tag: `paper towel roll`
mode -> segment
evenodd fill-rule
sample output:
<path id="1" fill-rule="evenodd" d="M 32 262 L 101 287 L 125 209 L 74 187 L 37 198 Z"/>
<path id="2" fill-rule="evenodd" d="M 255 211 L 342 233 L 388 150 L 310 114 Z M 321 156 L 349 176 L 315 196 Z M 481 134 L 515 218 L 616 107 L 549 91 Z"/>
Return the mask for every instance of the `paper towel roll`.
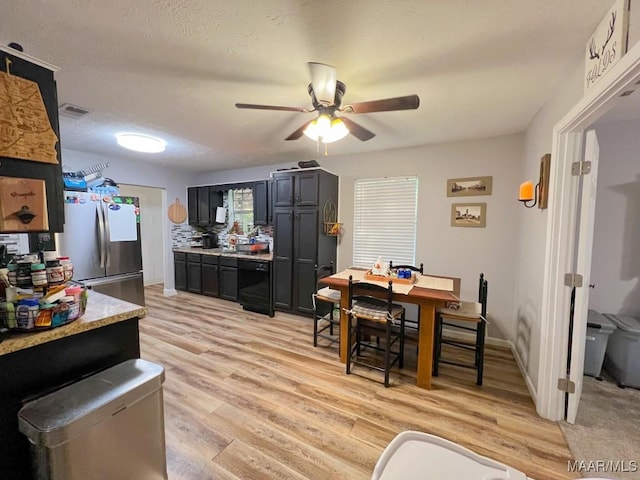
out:
<path id="1" fill-rule="evenodd" d="M 222 223 L 222 224 L 226 223 L 226 208 L 222 207 L 217 207 L 216 212 L 216 220 L 215 218 L 216 223 Z"/>

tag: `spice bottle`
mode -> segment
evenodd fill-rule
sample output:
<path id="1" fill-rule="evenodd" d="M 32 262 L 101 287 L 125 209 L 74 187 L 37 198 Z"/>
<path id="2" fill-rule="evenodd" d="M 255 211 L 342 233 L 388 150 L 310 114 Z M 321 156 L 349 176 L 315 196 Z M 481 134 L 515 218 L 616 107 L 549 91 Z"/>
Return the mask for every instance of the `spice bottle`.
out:
<path id="1" fill-rule="evenodd" d="M 71 280 L 73 276 L 73 265 L 70 260 L 69 256 L 58 257 L 59 264 L 63 269 L 64 282 L 67 282 Z"/>
<path id="2" fill-rule="evenodd" d="M 64 271 L 62 266 L 60 266 L 59 260 L 51 260 L 46 262 L 46 269 L 47 281 L 49 285 L 58 285 L 64 283 Z"/>
<path id="3" fill-rule="evenodd" d="M 47 278 L 47 273 L 45 268 L 45 264 L 40 263 L 36 264 L 31 264 L 31 275 L 32 283 L 34 287 L 42 287 L 47 286 L 48 281 Z"/>

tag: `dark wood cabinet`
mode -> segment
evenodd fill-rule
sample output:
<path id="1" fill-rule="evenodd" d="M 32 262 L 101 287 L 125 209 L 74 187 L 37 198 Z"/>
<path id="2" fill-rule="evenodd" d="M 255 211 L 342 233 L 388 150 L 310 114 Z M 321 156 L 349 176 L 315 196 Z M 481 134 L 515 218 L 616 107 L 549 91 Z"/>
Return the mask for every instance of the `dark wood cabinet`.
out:
<path id="1" fill-rule="evenodd" d="M 314 266 L 336 261 L 337 237 L 324 235 L 323 205 L 330 200 L 337 206 L 338 190 L 338 177 L 319 168 L 311 171 L 279 172 L 273 175 L 274 271 L 274 307 L 279 310 L 292 311 L 304 314 L 313 314 L 312 294 L 315 290 L 314 275 Z M 284 202 L 286 200 L 293 203 L 285 208 L 278 207 L 278 201 Z"/>
<path id="2" fill-rule="evenodd" d="M 293 206 L 297 207 L 308 206 L 317 206 L 319 203 L 320 170 L 311 170 L 313 171 L 291 172 L 280 172 L 273 174 L 274 202 L 274 207 L 286 207 Z"/>
<path id="3" fill-rule="evenodd" d="M 220 297 L 227 300 L 236 301 L 238 300 L 238 271 L 237 267 L 234 267 L 221 265 L 219 268 L 220 284 Z"/>
<path id="4" fill-rule="evenodd" d="M 57 90 L 53 71 L 14 54 L 6 52 L 0 49 L 0 64 L 5 72 L 8 61 L 11 74 L 34 82 L 38 85 L 47 115 L 52 129 L 58 139 L 55 148 L 57 153 L 58 163 L 52 164 L 4 157 L 0 156 L 0 176 L 40 179 L 45 181 L 49 232 L 63 232 L 64 220 L 64 207 L 62 171 L 62 161 L 60 143 Z"/>
<path id="5" fill-rule="evenodd" d="M 209 226 L 215 224 L 215 216 L 217 207 L 222 206 L 222 191 L 214 187 L 203 186 L 199 187 L 189 187 L 187 191 L 188 209 L 188 221 L 190 225 L 205 226 Z"/>
<path id="6" fill-rule="evenodd" d="M 269 181 L 267 180 L 253 182 L 253 207 L 254 225 L 259 226 L 269 225 L 269 187 L 268 189 Z"/>
<path id="7" fill-rule="evenodd" d="M 174 254 L 174 267 L 175 289 L 182 291 L 187 291 L 187 268 L 186 253 L 176 252 Z"/>
<path id="8" fill-rule="evenodd" d="M 219 257 L 210 255 L 202 255 L 202 266 L 201 270 L 202 274 L 202 294 L 217 297 L 220 295 L 219 284 Z"/>
<path id="9" fill-rule="evenodd" d="M 201 260 L 201 255 L 197 254 L 187 254 L 187 291 L 194 293 L 202 293 L 202 283 Z"/>

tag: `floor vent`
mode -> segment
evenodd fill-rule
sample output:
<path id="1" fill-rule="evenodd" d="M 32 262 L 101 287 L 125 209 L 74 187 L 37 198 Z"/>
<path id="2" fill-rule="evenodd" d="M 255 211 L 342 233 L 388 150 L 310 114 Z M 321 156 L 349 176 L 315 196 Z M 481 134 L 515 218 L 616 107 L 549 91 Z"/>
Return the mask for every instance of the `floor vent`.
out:
<path id="1" fill-rule="evenodd" d="M 86 108 L 67 103 L 65 103 L 59 106 L 59 111 L 61 115 L 67 117 L 77 119 L 81 118 L 91 113 L 92 111 Z"/>

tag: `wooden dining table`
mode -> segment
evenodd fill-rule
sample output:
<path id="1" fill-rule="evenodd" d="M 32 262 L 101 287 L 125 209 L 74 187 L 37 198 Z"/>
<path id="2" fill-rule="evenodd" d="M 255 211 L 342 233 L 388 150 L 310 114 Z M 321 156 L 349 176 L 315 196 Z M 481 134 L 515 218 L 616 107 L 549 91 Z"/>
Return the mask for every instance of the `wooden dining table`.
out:
<path id="1" fill-rule="evenodd" d="M 435 326 L 435 318 L 436 308 L 443 306 L 450 301 L 458 301 L 460 292 L 460 278 L 429 275 L 419 275 L 416 283 L 411 286 L 402 285 L 394 286 L 393 301 L 402 303 L 417 304 L 420 308 L 416 385 L 423 388 L 431 388 Z M 351 268 L 321 279 L 322 283 L 341 292 L 340 309 L 340 362 L 346 363 L 348 356 L 349 347 L 344 339 L 348 338 L 348 328 L 349 324 L 347 312 L 349 304 L 348 281 L 349 275 L 353 276 L 353 281 L 370 281 L 364 279 L 365 269 Z M 438 288 L 429 288 L 422 285 L 431 285 Z"/>

